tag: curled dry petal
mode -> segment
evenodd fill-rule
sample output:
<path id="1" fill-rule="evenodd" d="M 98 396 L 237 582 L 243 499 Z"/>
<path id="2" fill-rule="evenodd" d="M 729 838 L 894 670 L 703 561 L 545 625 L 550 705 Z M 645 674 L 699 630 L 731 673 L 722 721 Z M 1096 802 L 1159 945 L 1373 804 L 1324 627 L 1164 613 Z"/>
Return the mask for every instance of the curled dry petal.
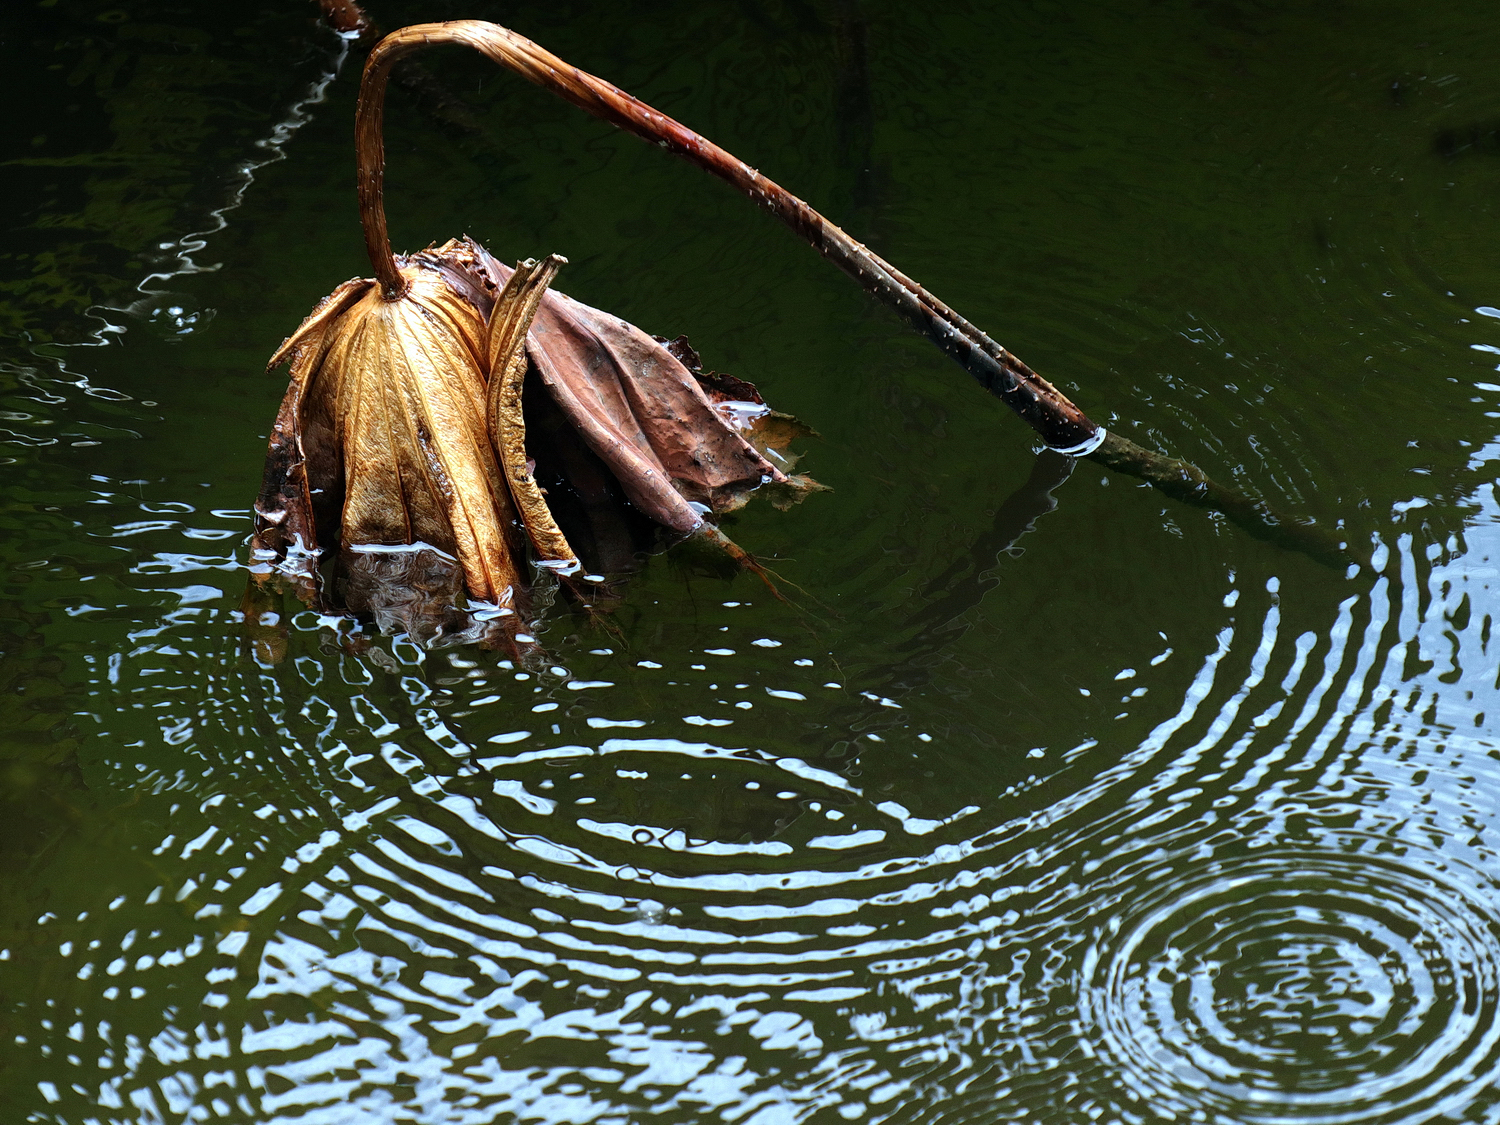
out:
<path id="1" fill-rule="evenodd" d="M 786 477 L 720 415 L 691 371 L 659 341 L 628 322 L 549 289 L 539 304 L 526 341 L 527 354 L 549 396 L 620 483 L 632 504 L 658 523 L 682 534 L 699 529 L 705 512 L 737 508 L 744 493 L 770 482 L 786 482 Z M 512 272 L 479 249 L 474 266 L 503 286 Z"/>
<path id="2" fill-rule="evenodd" d="M 524 380 L 529 365 L 524 343 L 538 307 L 557 272 L 566 259 L 554 254 L 542 262 L 528 261 L 519 264 L 495 301 L 489 324 L 489 351 L 488 422 L 506 479 L 539 562 L 565 576 L 581 571 L 581 564 L 555 520 L 528 464 L 523 398 Z"/>
<path id="3" fill-rule="evenodd" d="M 699 529 L 705 512 L 726 512 L 741 506 L 750 492 L 766 484 L 796 485 L 758 449 L 761 422 L 724 408 L 719 386 L 731 385 L 756 407 L 764 407 L 752 384 L 699 370 L 696 354 L 683 343 L 682 354 L 628 322 L 548 288 L 539 301 L 526 340 L 526 355 L 548 396 L 620 484 L 633 505 L 656 522 L 682 534 Z M 434 255 L 454 286 L 463 289 L 493 321 L 490 306 L 514 273 L 469 239 L 453 240 L 416 258 Z"/>
<path id="4" fill-rule="evenodd" d="M 308 476 L 307 447 L 312 445 L 318 462 L 327 460 L 327 442 L 303 439 L 302 411 L 310 381 L 320 366 L 332 335 L 329 328 L 374 285 L 372 281 L 352 278 L 323 300 L 269 360 L 268 370 L 290 361 L 291 376 L 270 436 L 262 489 L 255 505 L 255 529 L 251 570 L 258 577 L 268 576 L 273 564 L 292 582 L 298 594 L 309 604 L 316 602 L 319 537 Z"/>
<path id="5" fill-rule="evenodd" d="M 487 332 L 482 312 L 430 263 L 417 259 L 403 268 L 404 293 L 387 300 L 372 282 L 347 282 L 309 317 L 273 360 L 289 359 L 293 370 L 271 443 L 256 522 L 255 556 L 263 564 L 276 559 L 308 601 L 320 601 L 316 570 L 320 553 L 339 545 L 344 601 L 353 609 L 375 608 L 390 584 L 393 548 L 421 549 L 424 575 L 447 563 L 469 596 L 514 613 L 522 586 L 517 566 L 516 513 L 490 441 L 485 415 Z"/>

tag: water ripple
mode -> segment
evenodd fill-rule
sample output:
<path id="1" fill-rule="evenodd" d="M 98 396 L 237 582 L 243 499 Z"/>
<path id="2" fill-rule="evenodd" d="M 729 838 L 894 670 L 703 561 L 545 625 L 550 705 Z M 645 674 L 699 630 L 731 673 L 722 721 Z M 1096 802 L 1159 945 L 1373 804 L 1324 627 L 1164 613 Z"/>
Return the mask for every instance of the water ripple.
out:
<path id="1" fill-rule="evenodd" d="M 1096 1046 L 1123 1100 L 1139 1114 L 1216 1113 L 1240 1122 L 1417 1122 L 1472 1107 L 1500 1063 L 1500 980 L 1500 924 L 1494 916 L 1495 883 L 1433 856 L 1383 855 L 1392 841 L 1345 836 L 1330 841 L 1327 852 L 1275 849 L 1224 860 L 1160 851 L 1117 873 L 1120 908 L 1085 957 L 1079 1009 L 1080 1034 Z"/>
<path id="2" fill-rule="evenodd" d="M 1128 34 L 1042 35 L 1030 41 L 1075 68 L 1058 86 L 950 65 L 976 15 L 933 8 L 963 39 L 872 21 L 873 74 L 926 74 L 952 121 L 915 117 L 922 91 L 904 88 L 884 128 L 912 139 L 890 164 L 923 169 L 920 197 L 883 170 L 877 212 L 850 222 L 976 315 L 992 308 L 1008 341 L 1150 444 L 1191 455 L 1222 478 L 1375 538 L 1372 574 L 1326 574 L 1066 458 L 1023 459 L 921 342 L 816 287 L 760 241 L 759 216 L 608 231 L 621 170 L 661 154 L 603 144 L 559 181 L 490 167 L 463 205 L 557 234 L 560 209 L 583 216 L 581 278 L 666 323 L 682 309 L 729 344 L 725 363 L 782 390 L 829 434 L 813 470 L 838 484 L 826 507 L 743 514 L 733 532 L 822 604 L 804 613 L 673 555 L 646 560 L 604 631 L 554 606 L 539 636 L 553 662 L 535 669 L 467 648 L 432 651 L 287 604 L 287 659 L 262 666 L 240 636 L 244 513 L 262 452 L 245 423 L 275 390 L 213 333 L 70 354 L 87 379 L 50 360 L 0 369 L 11 475 L 0 620 L 9 822 L 0 930 L 0 1100 L 19 1090 L 36 1122 L 576 1123 L 1027 1122 L 1402 1125 L 1500 1117 L 1495 606 L 1500 502 L 1490 480 L 1494 296 L 1453 297 L 1415 235 L 1323 219 L 1330 177 L 1357 175 L 1373 117 L 1329 110 L 1312 133 L 1259 135 L 1281 90 L 1249 53 L 1243 91 L 1192 42 L 1161 35 L 1193 91 L 1124 49 Z M 222 274 L 202 271 L 200 235 L 165 247 L 193 298 L 149 294 L 177 338 L 195 308 L 234 308 L 265 234 L 290 230 L 246 198 Z M 726 137 L 774 136 L 790 33 L 772 28 L 748 57 L 686 48 L 645 82 L 685 90 L 735 57 L 760 91 L 764 121 L 725 85 Z M 333 126 L 302 129 L 324 92 L 331 54 L 260 148 L 273 159 L 293 134 L 328 156 Z M 230 204 L 254 181 L 294 214 L 324 187 L 256 160 L 234 171 Z M 1100 66 L 1161 96 L 1128 119 L 1104 111 Z M 246 348 L 303 308 L 270 294 L 237 321 Z M 1002 119 L 1013 137 L 973 147 L 962 183 L 926 176 Z M 557 124 L 505 106 L 495 116 L 522 151 Z M 1362 217 L 1396 189 L 1383 172 L 1338 199 Z M 1212 172 L 1253 149 L 1282 170 Z M 621 74 L 662 53 L 619 39 Z M 434 187 L 473 184 L 456 149 Z M 315 274 L 333 243 L 310 241 L 297 256 Z M 1324 91 L 1331 68 L 1277 72 Z M 767 157 L 826 166 L 814 144 Z M 933 220 L 932 194 L 978 225 Z M 625 284 L 647 260 L 670 285 Z"/>

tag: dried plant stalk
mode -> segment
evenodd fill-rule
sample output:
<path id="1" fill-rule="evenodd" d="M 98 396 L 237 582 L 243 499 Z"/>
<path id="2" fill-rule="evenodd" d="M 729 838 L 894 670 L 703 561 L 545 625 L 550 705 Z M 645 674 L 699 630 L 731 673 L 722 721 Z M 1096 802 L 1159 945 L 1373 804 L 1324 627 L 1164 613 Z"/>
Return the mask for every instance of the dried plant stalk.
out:
<path id="1" fill-rule="evenodd" d="M 384 86 L 396 61 L 430 45 L 462 43 L 592 114 L 684 158 L 721 179 L 776 216 L 956 360 L 988 391 L 1024 419 L 1051 449 L 1094 459 L 1110 468 L 1143 479 L 1177 500 L 1218 511 L 1257 537 L 1340 566 L 1353 560 L 1345 545 L 1319 527 L 1295 520 L 1212 481 L 1197 467 L 1144 448 L 1116 434 L 1108 434 L 1052 384 L 958 313 L 798 198 L 707 139 L 609 83 L 572 66 L 519 34 L 489 22 L 468 20 L 410 26 L 390 34 L 373 49 L 367 61 L 356 125 L 361 209 L 367 245 L 381 283 L 389 295 L 398 292 L 402 283 L 389 249 L 383 205 L 383 151 L 381 137 Z"/>
<path id="2" fill-rule="evenodd" d="M 409 26 L 387 36 L 370 52 L 356 122 L 361 210 L 366 219 L 366 243 L 386 292 L 396 292 L 401 284 L 389 248 L 383 205 L 383 88 L 392 67 L 398 60 L 429 45 L 464 44 L 598 117 L 682 156 L 727 182 L 775 214 L 878 297 L 894 308 L 963 364 L 986 386 L 1039 431 L 1048 444 L 1061 448 L 1090 443 L 1098 429 L 1067 397 L 954 311 L 803 202 L 714 143 L 607 82 L 574 67 L 509 29 L 485 21 L 467 20 Z"/>

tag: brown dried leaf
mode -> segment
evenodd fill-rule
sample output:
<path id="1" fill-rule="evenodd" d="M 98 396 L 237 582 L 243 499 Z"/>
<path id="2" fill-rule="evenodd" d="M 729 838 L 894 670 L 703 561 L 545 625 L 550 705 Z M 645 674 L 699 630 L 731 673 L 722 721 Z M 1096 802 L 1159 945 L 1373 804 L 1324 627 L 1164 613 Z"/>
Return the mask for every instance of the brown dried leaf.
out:
<path id="1" fill-rule="evenodd" d="M 590 448 L 618 479 L 632 503 L 661 525 L 683 533 L 699 528 L 705 512 L 727 511 L 742 504 L 745 494 L 765 483 L 782 480 L 785 476 L 724 420 L 687 367 L 661 343 L 621 319 L 549 289 L 539 306 L 526 343 L 527 353 L 547 391 Z M 512 272 L 476 246 L 475 265 L 501 286 Z"/>

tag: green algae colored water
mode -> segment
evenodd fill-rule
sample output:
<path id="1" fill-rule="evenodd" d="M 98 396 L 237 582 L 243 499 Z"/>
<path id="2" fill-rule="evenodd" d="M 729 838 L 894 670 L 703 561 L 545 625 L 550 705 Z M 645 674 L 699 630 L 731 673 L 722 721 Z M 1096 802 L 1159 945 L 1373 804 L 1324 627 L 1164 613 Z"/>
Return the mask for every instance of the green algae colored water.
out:
<path id="1" fill-rule="evenodd" d="M 1091 464 L 1038 455 L 1033 435 L 955 367 L 764 215 L 700 173 L 453 49 L 426 63 L 466 109 L 446 121 L 393 90 L 388 201 L 398 250 L 471 233 L 502 258 L 565 253 L 564 291 L 697 349 L 818 429 L 799 465 L 833 488 L 786 512 L 752 503 L 726 529 L 781 574 L 796 604 L 680 550 L 645 557 L 606 629 L 555 606 L 538 627 L 549 661 L 527 669 L 475 648 L 427 649 L 307 611 L 293 615 L 286 659 L 258 663 L 240 625 L 251 503 L 284 378 L 263 363 L 320 296 L 367 269 L 354 208 L 351 118 L 361 50 L 321 27 L 311 4 L 21 0 L 5 11 L 0 350 L 0 1117 L 31 1123 L 700 1123 L 1403 1123 L 1493 1120 L 1500 1111 L 1500 500 L 1492 485 L 1500 450 L 1500 23 L 1483 3 L 882 4 L 869 0 L 544 5 L 370 0 L 381 25 L 466 17 L 497 19 L 697 128 L 808 200 L 1053 379 L 1104 425 L 1370 548 L 1375 565 L 1350 575 L 1285 552 Z"/>

